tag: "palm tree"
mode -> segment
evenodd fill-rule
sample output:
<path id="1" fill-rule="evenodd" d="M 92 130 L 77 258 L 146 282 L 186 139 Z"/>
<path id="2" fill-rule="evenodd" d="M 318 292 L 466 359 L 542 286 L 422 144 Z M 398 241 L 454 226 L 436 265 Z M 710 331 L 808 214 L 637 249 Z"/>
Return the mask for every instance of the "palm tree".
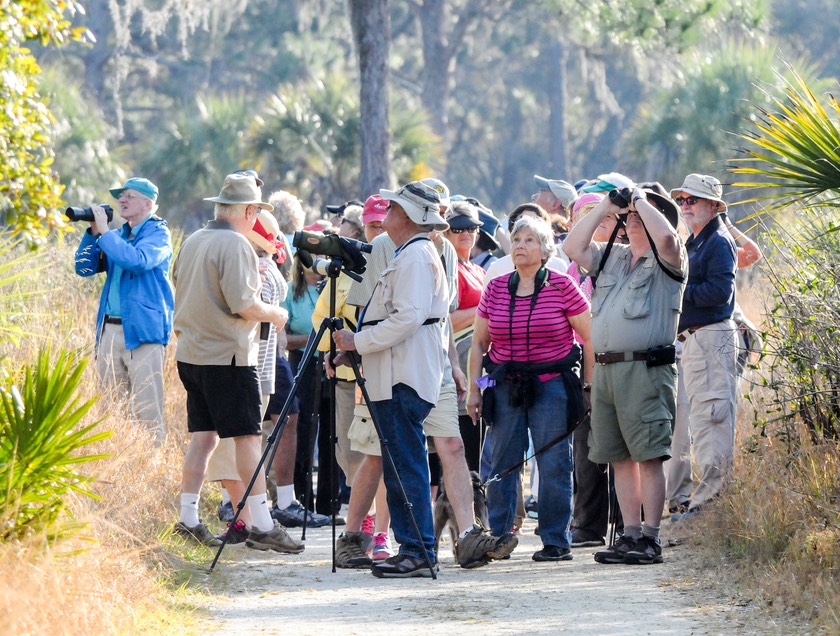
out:
<path id="1" fill-rule="evenodd" d="M 758 107 L 756 130 L 743 132 L 738 136 L 744 144 L 739 157 L 731 160 L 731 173 L 745 177 L 732 185 L 753 190 L 761 188 L 750 200 L 769 202 L 768 208 L 785 221 L 767 239 L 774 249 L 766 270 L 773 284 L 766 315 L 765 350 L 770 353 L 764 368 L 765 381 L 774 394 L 770 412 L 781 412 L 781 422 L 803 422 L 815 441 L 840 440 L 840 125 L 840 104 L 829 94 L 826 108 L 802 76 L 789 65 L 790 79 L 784 80 L 784 94 L 773 99 L 770 108 Z"/>

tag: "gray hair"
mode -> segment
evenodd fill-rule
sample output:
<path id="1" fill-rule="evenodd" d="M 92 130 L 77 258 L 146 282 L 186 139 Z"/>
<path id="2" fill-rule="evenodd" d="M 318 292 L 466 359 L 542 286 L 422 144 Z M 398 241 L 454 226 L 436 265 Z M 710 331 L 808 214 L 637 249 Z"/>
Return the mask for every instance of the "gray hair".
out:
<path id="1" fill-rule="evenodd" d="M 214 208 L 214 218 L 217 219 L 224 218 L 228 219 L 239 218 L 244 218 L 248 204 L 228 204 L 216 202 Z"/>
<path id="2" fill-rule="evenodd" d="M 306 216 L 299 200 L 292 194 L 286 191 L 279 190 L 272 193 L 267 202 L 274 206 L 273 214 L 278 222 L 281 231 L 285 234 L 293 234 L 295 231 L 302 230 L 305 223 Z"/>
<path id="3" fill-rule="evenodd" d="M 363 209 L 361 206 L 354 205 L 350 205 L 345 208 L 343 215 L 342 223 L 347 222 L 353 226 L 355 234 L 352 238 L 359 240 L 364 241 L 364 226 L 362 217 Z"/>
<path id="4" fill-rule="evenodd" d="M 540 218 L 536 218 L 526 215 L 522 215 L 517 219 L 510 236 L 512 242 L 515 236 L 521 231 L 526 229 L 529 230 L 538 238 L 544 263 L 550 258 L 555 255 L 555 247 L 554 236 L 551 227 L 548 222 Z"/>

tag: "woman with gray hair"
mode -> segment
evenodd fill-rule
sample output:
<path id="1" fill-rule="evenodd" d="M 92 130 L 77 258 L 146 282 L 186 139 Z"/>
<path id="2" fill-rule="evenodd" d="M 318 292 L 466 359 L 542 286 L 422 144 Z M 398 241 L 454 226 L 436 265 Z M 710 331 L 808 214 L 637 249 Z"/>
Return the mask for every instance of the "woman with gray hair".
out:
<path id="1" fill-rule="evenodd" d="M 470 362 L 470 383 L 467 410 L 475 422 L 482 416 L 492 426 L 491 447 L 492 476 L 499 476 L 488 488 L 488 507 L 491 532 L 495 535 L 509 531 L 513 523 L 517 498 L 518 469 L 527 451 L 529 430 L 539 454 L 536 458 L 539 469 L 540 534 L 544 547 L 533 555 L 534 561 L 562 561 L 571 559 L 572 473 L 573 467 L 570 431 L 582 417 L 585 411 L 581 378 L 581 340 L 588 351 L 590 327 L 589 304 L 573 279 L 544 266 L 555 250 L 551 227 L 544 220 L 523 216 L 515 224 L 511 237 L 511 254 L 516 270 L 489 281 L 477 309 Z M 586 364 L 582 375 L 587 382 L 591 372 L 591 364 Z M 483 366 L 490 376 L 480 377 Z"/>

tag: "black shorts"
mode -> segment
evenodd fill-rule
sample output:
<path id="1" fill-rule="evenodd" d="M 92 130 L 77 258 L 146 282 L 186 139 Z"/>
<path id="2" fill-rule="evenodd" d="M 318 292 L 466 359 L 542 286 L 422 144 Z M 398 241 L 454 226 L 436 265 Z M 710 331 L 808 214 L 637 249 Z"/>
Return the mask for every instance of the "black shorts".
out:
<path id="1" fill-rule="evenodd" d="M 271 395 L 266 412 L 266 416 L 275 415 L 279 415 L 286 400 L 292 389 L 294 378 L 290 365 L 287 359 L 283 355 L 277 356 L 276 365 L 274 393 Z M 291 403 L 288 415 L 299 414 L 299 399 L 296 393 Z"/>
<path id="2" fill-rule="evenodd" d="M 179 361 L 177 364 L 179 376 L 187 392 L 187 404 L 188 432 L 216 431 L 220 438 L 226 438 L 261 434 L 261 397 L 258 375 L 255 367 L 246 367 L 214 365 L 195 365 Z"/>

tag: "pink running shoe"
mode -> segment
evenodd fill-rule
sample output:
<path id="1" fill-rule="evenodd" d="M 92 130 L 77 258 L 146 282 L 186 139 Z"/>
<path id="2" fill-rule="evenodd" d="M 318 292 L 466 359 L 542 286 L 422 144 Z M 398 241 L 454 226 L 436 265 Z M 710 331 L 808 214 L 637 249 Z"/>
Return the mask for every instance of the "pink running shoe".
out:
<path id="1" fill-rule="evenodd" d="M 374 535 L 374 546 L 372 554 L 372 559 L 375 561 L 381 561 L 394 556 L 394 553 L 390 541 L 390 537 L 388 533 L 378 533 Z"/>
<path id="2" fill-rule="evenodd" d="M 375 524 L 375 517 L 372 515 L 367 515 L 363 520 L 361 526 L 362 546 L 368 556 L 371 556 L 374 546 L 373 536 Z"/>

